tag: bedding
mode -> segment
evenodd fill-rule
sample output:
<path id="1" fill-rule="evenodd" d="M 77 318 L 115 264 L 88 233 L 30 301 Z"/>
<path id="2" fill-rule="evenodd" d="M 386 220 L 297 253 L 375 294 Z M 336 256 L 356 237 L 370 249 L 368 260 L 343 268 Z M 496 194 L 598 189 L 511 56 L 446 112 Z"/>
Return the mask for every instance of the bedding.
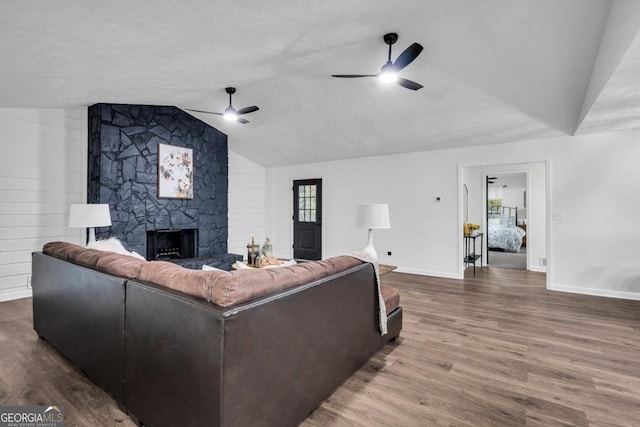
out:
<path id="1" fill-rule="evenodd" d="M 488 222 L 488 249 L 501 249 L 510 252 L 519 252 L 522 245 L 522 238 L 526 235 L 525 231 L 518 227 L 510 225 L 501 224 L 501 218 L 490 218 Z"/>

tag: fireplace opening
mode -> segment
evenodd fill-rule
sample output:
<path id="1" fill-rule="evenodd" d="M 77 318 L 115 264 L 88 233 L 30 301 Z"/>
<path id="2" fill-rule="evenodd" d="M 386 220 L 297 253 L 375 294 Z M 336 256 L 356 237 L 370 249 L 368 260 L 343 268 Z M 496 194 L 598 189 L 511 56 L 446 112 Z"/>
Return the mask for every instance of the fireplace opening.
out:
<path id="1" fill-rule="evenodd" d="M 177 230 L 157 230 L 147 231 L 147 260 L 184 259 L 198 257 L 198 229 L 179 229 Z"/>

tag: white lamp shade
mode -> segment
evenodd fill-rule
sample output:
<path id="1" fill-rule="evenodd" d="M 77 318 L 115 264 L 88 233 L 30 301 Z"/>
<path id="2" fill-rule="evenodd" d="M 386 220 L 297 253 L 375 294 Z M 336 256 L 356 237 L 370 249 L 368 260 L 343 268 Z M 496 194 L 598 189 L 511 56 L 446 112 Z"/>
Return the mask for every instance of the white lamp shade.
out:
<path id="1" fill-rule="evenodd" d="M 108 204 L 72 204 L 70 207 L 69 222 L 69 227 L 76 228 L 81 228 L 110 226 L 112 223 Z"/>
<path id="2" fill-rule="evenodd" d="M 388 204 L 364 204 L 357 206 L 356 221 L 356 226 L 360 228 L 373 229 L 390 229 L 390 221 Z"/>

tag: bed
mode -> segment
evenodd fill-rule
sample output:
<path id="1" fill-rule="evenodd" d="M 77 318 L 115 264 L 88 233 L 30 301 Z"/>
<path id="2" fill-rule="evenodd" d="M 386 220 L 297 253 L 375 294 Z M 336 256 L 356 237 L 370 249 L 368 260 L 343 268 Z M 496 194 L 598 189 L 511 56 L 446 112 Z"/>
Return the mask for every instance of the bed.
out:
<path id="1" fill-rule="evenodd" d="M 510 252 L 519 252 L 522 245 L 522 238 L 526 235 L 525 231 L 517 226 L 517 208 L 503 206 L 493 211 L 488 212 L 488 250 L 500 250 Z"/>

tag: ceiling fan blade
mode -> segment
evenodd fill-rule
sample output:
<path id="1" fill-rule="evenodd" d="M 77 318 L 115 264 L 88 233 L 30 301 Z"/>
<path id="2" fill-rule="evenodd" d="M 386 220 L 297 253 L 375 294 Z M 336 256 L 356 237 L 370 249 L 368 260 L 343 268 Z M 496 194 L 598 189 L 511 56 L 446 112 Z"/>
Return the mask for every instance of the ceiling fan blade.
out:
<path id="1" fill-rule="evenodd" d="M 218 115 L 222 116 L 224 114 L 222 113 L 213 112 L 200 110 L 190 109 L 186 109 L 184 110 L 195 112 L 211 114 Z"/>
<path id="2" fill-rule="evenodd" d="M 351 78 L 370 77 L 375 77 L 379 76 L 377 74 L 373 75 L 369 75 L 353 74 L 343 74 L 339 75 L 331 75 L 332 77 L 345 78 Z"/>
<path id="3" fill-rule="evenodd" d="M 402 78 L 398 78 L 397 83 L 399 85 L 405 88 L 413 90 L 418 90 L 424 87 L 420 84 L 410 80 Z"/>
<path id="4" fill-rule="evenodd" d="M 247 107 L 237 110 L 236 114 L 241 115 L 250 113 L 259 110 L 259 107 L 255 106 L 249 106 L 251 107 Z"/>
<path id="5" fill-rule="evenodd" d="M 417 58 L 418 55 L 422 52 L 423 48 L 419 43 L 413 43 L 399 55 L 394 64 L 394 65 L 398 71 L 404 68 Z"/>
<path id="6" fill-rule="evenodd" d="M 236 120 L 238 123 L 245 124 L 249 123 L 249 121 L 243 118 L 239 117 Z"/>

